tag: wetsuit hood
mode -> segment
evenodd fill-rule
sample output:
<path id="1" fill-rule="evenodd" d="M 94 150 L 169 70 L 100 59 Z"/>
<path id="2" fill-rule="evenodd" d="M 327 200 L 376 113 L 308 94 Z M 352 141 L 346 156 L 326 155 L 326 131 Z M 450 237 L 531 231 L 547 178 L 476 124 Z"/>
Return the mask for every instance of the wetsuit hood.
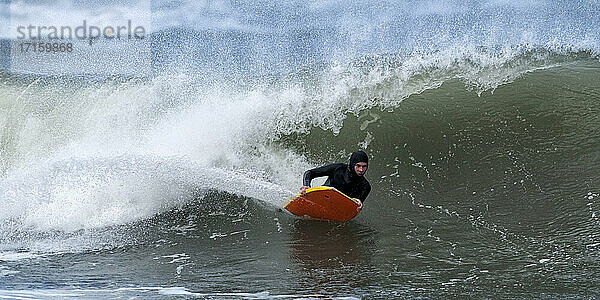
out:
<path id="1" fill-rule="evenodd" d="M 351 156 L 350 157 L 348 167 L 348 173 L 350 176 L 350 178 L 354 178 L 359 177 L 354 170 L 354 166 L 359 162 L 363 162 L 368 164 L 368 155 L 363 151 L 359 150 L 354 152 L 353 152 Z"/>

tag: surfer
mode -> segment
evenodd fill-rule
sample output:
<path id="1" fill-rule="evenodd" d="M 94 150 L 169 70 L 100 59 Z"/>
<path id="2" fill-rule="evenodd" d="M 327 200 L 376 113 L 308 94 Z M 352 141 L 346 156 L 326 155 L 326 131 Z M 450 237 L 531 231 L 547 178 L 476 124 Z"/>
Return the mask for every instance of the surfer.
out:
<path id="1" fill-rule="evenodd" d="M 368 167 L 368 155 L 364 152 L 359 150 L 352 153 L 349 160 L 349 164 L 341 163 L 335 163 L 308 170 L 304 173 L 303 180 L 303 185 L 300 189 L 300 195 L 305 196 L 305 192 L 310 186 L 312 179 L 318 177 L 329 176 L 323 185 L 333 187 L 345 194 L 355 199 L 359 204 L 358 210 L 362 210 L 362 204 L 365 200 L 371 190 L 371 186 L 364 176 Z"/>

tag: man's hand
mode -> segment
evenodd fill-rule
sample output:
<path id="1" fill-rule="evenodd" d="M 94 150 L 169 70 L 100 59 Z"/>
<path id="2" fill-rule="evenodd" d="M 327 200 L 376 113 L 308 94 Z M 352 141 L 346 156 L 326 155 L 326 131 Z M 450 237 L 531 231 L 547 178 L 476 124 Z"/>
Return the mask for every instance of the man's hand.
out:
<path id="1" fill-rule="evenodd" d="M 357 212 L 360 212 L 362 209 L 363 205 L 361 200 L 357 198 L 353 198 L 358 204 L 359 206 L 357 208 Z"/>
<path id="2" fill-rule="evenodd" d="M 302 197 L 306 196 L 306 189 L 310 188 L 307 186 L 302 186 L 300 189 L 300 196 L 302 196 Z"/>

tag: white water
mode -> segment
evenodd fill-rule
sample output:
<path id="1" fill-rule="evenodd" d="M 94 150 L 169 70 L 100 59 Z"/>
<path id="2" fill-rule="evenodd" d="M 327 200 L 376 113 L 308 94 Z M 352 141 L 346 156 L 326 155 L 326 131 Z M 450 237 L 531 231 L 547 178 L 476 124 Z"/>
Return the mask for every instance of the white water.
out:
<path id="1" fill-rule="evenodd" d="M 53 230 L 72 231 L 116 225 L 145 219 L 198 199 L 209 188 L 260 200 L 274 207 L 281 207 L 298 186 L 302 171 L 313 165 L 303 155 L 273 144 L 283 135 L 306 133 L 316 126 L 338 133 L 346 117 L 377 106 L 384 109 L 397 107 L 403 99 L 453 79 L 461 79 L 467 88 L 482 92 L 513 81 L 525 73 L 570 60 L 568 55 L 524 47 L 489 50 L 464 47 L 409 57 L 376 57 L 346 64 L 334 63 L 305 77 L 294 73 L 270 83 L 238 84 L 227 82 L 207 85 L 190 75 L 162 75 L 146 80 L 115 80 L 95 81 L 40 78 L 21 84 L 6 79 L 0 88 L 5 96 L 0 101 L 0 122 L 2 129 L 0 165 L 3 171 L 0 181 L 0 221 L 11 226 L 4 226 L 7 232 L 13 229 L 41 231 Z M 369 147 L 370 140 L 354 146 Z"/>
<path id="2" fill-rule="evenodd" d="M 212 2 L 157 3 L 153 8 L 153 26 L 156 67 L 156 76 L 141 80 L 105 80 L 5 77 L 0 85 L 0 221 L 7 229 L 72 231 L 116 225 L 144 219 L 197 199 L 209 188 L 254 198 L 278 207 L 296 190 L 302 171 L 317 163 L 307 161 L 303 154 L 282 148 L 275 143 L 280 137 L 296 133 L 304 134 L 317 127 L 338 133 L 348 115 L 374 108 L 396 108 L 403 99 L 455 79 L 462 80 L 466 88 L 481 93 L 511 82 L 525 73 L 559 64 L 582 52 L 597 56 L 600 43 L 596 24 L 599 8 L 595 2 L 577 1 L 573 5 L 548 1 L 488 1 L 467 4 L 450 1 L 435 1 L 373 4 L 369 2 L 346 4 L 308 1 L 304 2 L 266 4 L 260 7 L 240 3 Z M 21 12 L 40 11 L 44 7 L 15 1 Z M 216 29 L 210 40 L 202 40 L 193 34 Z M 73 11 L 79 17 L 87 15 L 94 4 Z M 368 147 L 372 141 L 367 132 L 365 140 L 349 147 Z M 172 39 L 164 39 L 163 33 L 173 33 Z M 53 5 L 47 15 L 56 16 Z M 231 31 L 240 35 L 232 40 Z"/>

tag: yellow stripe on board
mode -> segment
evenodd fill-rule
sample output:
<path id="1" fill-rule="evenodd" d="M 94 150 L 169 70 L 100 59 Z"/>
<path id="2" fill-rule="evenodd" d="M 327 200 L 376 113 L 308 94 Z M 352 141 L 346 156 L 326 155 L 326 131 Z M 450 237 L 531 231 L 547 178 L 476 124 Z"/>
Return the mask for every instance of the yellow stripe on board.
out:
<path id="1" fill-rule="evenodd" d="M 352 198 L 333 187 L 325 186 L 319 186 L 317 187 L 312 187 L 307 189 L 306 192 L 307 193 L 314 191 L 315 191 L 334 190 L 340 194 L 353 202 L 358 205 L 360 204 Z M 300 196 L 300 194 L 297 195 Z"/>

